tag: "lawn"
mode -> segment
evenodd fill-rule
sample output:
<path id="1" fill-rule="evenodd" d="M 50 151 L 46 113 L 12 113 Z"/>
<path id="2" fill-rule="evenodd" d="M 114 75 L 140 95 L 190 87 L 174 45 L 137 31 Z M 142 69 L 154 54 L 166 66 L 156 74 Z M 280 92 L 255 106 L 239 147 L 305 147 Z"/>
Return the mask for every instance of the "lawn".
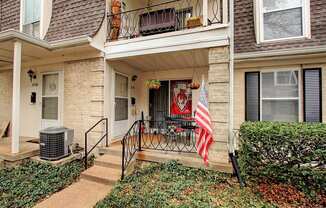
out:
<path id="1" fill-rule="evenodd" d="M 49 164 L 28 161 L 13 169 L 4 169 L 0 170 L 0 208 L 21 208 L 32 207 L 39 201 L 43 199 L 47 196 L 64 188 L 77 180 L 84 167 L 80 161 L 75 161 L 59 167 L 53 166 Z"/>
<path id="2" fill-rule="evenodd" d="M 277 207 L 273 204 L 265 200 L 251 188 L 248 187 L 241 189 L 236 180 L 229 175 L 217 172 L 185 167 L 174 161 L 164 164 L 151 164 L 144 167 L 139 167 L 132 175 L 128 176 L 122 181 L 118 183 L 110 194 L 102 201 L 97 204 L 96 208 L 139 208 L 144 207 L 148 208 L 173 207 L 185 208 L 188 207 L 196 207 L 200 208 L 211 207 Z"/>

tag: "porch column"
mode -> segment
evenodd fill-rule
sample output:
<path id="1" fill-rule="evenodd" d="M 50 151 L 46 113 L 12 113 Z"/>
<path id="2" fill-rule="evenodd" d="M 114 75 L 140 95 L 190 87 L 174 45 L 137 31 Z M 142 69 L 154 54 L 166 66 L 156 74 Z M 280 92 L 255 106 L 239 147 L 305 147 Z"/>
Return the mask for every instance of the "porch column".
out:
<path id="1" fill-rule="evenodd" d="M 20 129 L 20 85 L 21 65 L 21 57 L 22 43 L 19 41 L 15 41 L 14 44 L 14 49 L 13 70 L 13 86 L 12 107 L 12 151 L 10 151 L 14 154 L 19 152 Z"/>
<path id="2" fill-rule="evenodd" d="M 227 155 L 228 153 L 229 122 L 229 85 L 230 81 L 229 76 L 229 47 L 218 47 L 209 49 L 209 61 L 208 84 L 209 104 L 213 127 L 214 134 L 214 138 L 215 142 L 211 149 L 209 156 L 210 161 L 228 162 L 226 157 L 221 157 L 221 155 Z M 221 161 L 222 158 L 226 161 Z"/>

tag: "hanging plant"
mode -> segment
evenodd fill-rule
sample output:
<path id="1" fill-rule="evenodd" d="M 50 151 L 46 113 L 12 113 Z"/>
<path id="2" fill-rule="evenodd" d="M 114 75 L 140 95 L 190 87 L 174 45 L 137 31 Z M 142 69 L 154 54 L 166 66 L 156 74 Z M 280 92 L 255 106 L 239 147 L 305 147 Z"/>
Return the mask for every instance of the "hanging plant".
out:
<path id="1" fill-rule="evenodd" d="M 150 89 L 154 89 L 156 90 L 160 88 L 161 84 L 159 80 L 153 79 L 151 80 L 147 80 L 146 82 L 146 86 Z"/>
<path id="2" fill-rule="evenodd" d="M 193 82 L 189 84 L 189 88 L 193 90 L 196 90 L 200 88 L 200 83 L 193 81 Z"/>

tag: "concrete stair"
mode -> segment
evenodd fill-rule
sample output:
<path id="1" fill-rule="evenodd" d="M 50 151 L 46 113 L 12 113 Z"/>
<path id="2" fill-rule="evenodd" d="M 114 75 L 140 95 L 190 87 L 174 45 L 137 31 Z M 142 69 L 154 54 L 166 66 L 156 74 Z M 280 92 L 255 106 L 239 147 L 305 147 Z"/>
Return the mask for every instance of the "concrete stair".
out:
<path id="1" fill-rule="evenodd" d="M 122 157 L 119 153 L 117 149 L 110 151 L 110 147 L 105 154 L 95 159 L 93 166 L 81 173 L 81 179 L 77 182 L 57 193 L 56 193 L 36 206 L 38 208 L 59 208 L 63 207 L 68 208 L 89 208 L 94 207 L 95 204 L 109 194 L 115 183 L 120 180 L 121 176 L 121 167 Z"/>

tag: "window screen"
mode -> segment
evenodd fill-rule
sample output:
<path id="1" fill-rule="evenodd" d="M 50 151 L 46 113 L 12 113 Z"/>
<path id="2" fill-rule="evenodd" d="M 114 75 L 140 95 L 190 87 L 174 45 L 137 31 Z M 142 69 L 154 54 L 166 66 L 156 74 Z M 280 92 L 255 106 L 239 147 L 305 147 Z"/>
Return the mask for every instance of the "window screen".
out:
<path id="1" fill-rule="evenodd" d="M 304 93 L 304 121 L 309 122 L 321 122 L 322 118 L 321 117 L 321 70 L 319 69 L 307 69 L 303 71 Z"/>
<path id="2" fill-rule="evenodd" d="M 245 77 L 246 89 L 245 87 L 246 101 L 246 120 L 249 121 L 260 121 L 259 106 L 260 101 L 259 90 L 260 75 L 259 72 L 249 72 L 251 73 L 246 73 Z"/>
<path id="3" fill-rule="evenodd" d="M 286 38 L 293 37 L 298 37 L 303 36 L 303 0 L 263 0 L 263 11 L 264 33 L 264 39 L 267 40 Z"/>

